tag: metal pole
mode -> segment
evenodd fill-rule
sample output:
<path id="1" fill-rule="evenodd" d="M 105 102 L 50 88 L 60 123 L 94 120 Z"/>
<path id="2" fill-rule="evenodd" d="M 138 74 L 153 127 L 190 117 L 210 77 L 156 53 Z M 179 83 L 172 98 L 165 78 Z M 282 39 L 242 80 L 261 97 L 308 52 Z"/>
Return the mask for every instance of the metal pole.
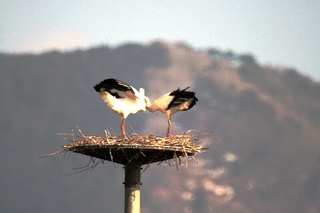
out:
<path id="1" fill-rule="evenodd" d="M 132 160 L 129 164 L 128 163 L 125 167 L 125 183 L 124 181 L 125 189 L 125 213 L 140 213 L 140 188 L 141 182 L 140 184 L 141 178 L 141 162 Z"/>

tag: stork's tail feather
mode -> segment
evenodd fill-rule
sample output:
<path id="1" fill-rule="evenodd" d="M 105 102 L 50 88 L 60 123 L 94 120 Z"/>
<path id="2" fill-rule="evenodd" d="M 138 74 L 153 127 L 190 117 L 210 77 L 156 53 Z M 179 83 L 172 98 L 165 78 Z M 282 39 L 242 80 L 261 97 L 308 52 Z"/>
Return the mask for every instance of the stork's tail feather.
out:
<path id="1" fill-rule="evenodd" d="M 191 87 L 188 87 L 182 90 L 178 89 L 170 93 L 170 96 L 174 96 L 173 100 L 172 100 L 167 109 L 177 106 L 185 102 L 189 102 L 189 105 L 187 109 L 184 110 L 187 110 L 191 108 L 195 105 L 198 100 L 195 96 L 195 92 L 191 91 L 186 91 Z"/>
<path id="2" fill-rule="evenodd" d="M 182 90 L 181 91 L 179 87 L 177 90 L 175 90 L 168 95 L 172 96 L 175 96 L 180 95 L 185 92 L 189 93 L 189 91 L 185 91 L 191 87 L 188 87 L 186 88 Z"/>
<path id="3" fill-rule="evenodd" d="M 198 100 L 194 95 L 193 99 L 194 98 L 190 104 L 189 107 L 189 109 L 193 107 L 196 103 Z"/>
<path id="4" fill-rule="evenodd" d="M 185 89 L 181 90 L 181 92 L 185 91 L 191 87 L 186 87 Z M 179 88 L 178 89 L 179 91 Z"/>

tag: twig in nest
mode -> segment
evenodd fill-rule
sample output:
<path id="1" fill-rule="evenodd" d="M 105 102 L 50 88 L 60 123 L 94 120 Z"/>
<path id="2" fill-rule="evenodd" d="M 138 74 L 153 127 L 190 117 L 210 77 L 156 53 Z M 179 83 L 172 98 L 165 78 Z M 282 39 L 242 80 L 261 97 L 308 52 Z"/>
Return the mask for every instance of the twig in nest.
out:
<path id="1" fill-rule="evenodd" d="M 86 136 L 82 133 L 81 129 L 77 126 L 77 128 L 82 137 L 85 138 Z"/>
<path id="2" fill-rule="evenodd" d="M 64 149 L 62 150 L 60 150 L 49 154 L 44 156 L 38 157 L 40 158 L 44 158 L 56 155 L 57 154 L 67 151 Z"/>
<path id="3" fill-rule="evenodd" d="M 102 162 L 104 161 L 99 159 L 95 164 L 94 158 L 91 157 L 87 165 L 80 167 L 72 169 L 73 170 L 80 170 L 73 173 L 66 175 L 68 176 L 75 175 L 73 174 L 78 174 L 84 172 L 85 172 L 84 176 L 85 175 L 90 171 L 93 171 L 100 163 L 104 163 Z M 92 163 L 94 164 L 90 166 L 91 163 Z"/>
<path id="4" fill-rule="evenodd" d="M 143 175 L 144 173 L 150 165 L 150 164 L 149 162 L 142 172 Z"/>
<path id="5" fill-rule="evenodd" d="M 111 150 L 111 148 L 109 148 L 109 153 L 111 161 L 112 163 L 113 161 L 113 156 Z"/>
<path id="6" fill-rule="evenodd" d="M 193 157 L 195 156 L 190 157 L 198 164 L 200 163 Z"/>
<path id="7" fill-rule="evenodd" d="M 129 127 L 131 130 L 132 132 L 133 130 L 133 132 L 136 136 L 140 136 L 132 127 L 130 124 Z"/>

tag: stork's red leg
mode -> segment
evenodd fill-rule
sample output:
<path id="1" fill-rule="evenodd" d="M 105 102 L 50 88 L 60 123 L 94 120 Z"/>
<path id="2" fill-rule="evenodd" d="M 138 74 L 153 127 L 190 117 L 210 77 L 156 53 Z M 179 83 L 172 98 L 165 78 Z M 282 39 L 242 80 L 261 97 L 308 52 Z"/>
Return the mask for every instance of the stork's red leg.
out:
<path id="1" fill-rule="evenodd" d="M 127 138 L 125 130 L 125 122 L 126 118 L 123 118 L 122 121 L 121 125 L 121 129 L 124 139 L 128 139 Z"/>
<path id="2" fill-rule="evenodd" d="M 172 126 L 171 117 L 171 115 L 167 115 L 168 121 L 167 137 L 168 138 L 170 138 L 170 134 Z"/>

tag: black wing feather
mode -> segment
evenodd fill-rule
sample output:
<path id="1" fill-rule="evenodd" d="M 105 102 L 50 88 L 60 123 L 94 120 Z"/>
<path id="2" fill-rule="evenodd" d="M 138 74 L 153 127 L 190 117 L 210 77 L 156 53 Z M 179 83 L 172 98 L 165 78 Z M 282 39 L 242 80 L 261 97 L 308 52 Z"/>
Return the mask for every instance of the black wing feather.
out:
<path id="1" fill-rule="evenodd" d="M 170 96 L 174 96 L 173 100 L 170 103 L 167 108 L 167 110 L 173 107 L 178 106 L 192 98 L 194 98 L 194 100 L 190 103 L 189 108 L 189 109 L 193 107 L 193 106 L 197 103 L 195 102 L 199 100 L 195 97 L 195 92 L 189 91 L 185 91 L 190 87 L 188 87 L 182 90 L 178 89 L 174 91 L 169 94 Z"/>
<path id="2" fill-rule="evenodd" d="M 133 93 L 134 95 L 134 92 L 132 88 L 129 84 L 126 83 L 116 79 L 110 78 L 111 79 L 106 79 L 98 84 L 94 86 L 95 91 L 98 92 L 103 92 L 105 91 L 109 93 L 117 98 L 122 98 L 118 93 L 113 90 L 123 91 L 124 92 L 129 91 Z M 114 91 L 111 91 L 112 90 Z"/>

